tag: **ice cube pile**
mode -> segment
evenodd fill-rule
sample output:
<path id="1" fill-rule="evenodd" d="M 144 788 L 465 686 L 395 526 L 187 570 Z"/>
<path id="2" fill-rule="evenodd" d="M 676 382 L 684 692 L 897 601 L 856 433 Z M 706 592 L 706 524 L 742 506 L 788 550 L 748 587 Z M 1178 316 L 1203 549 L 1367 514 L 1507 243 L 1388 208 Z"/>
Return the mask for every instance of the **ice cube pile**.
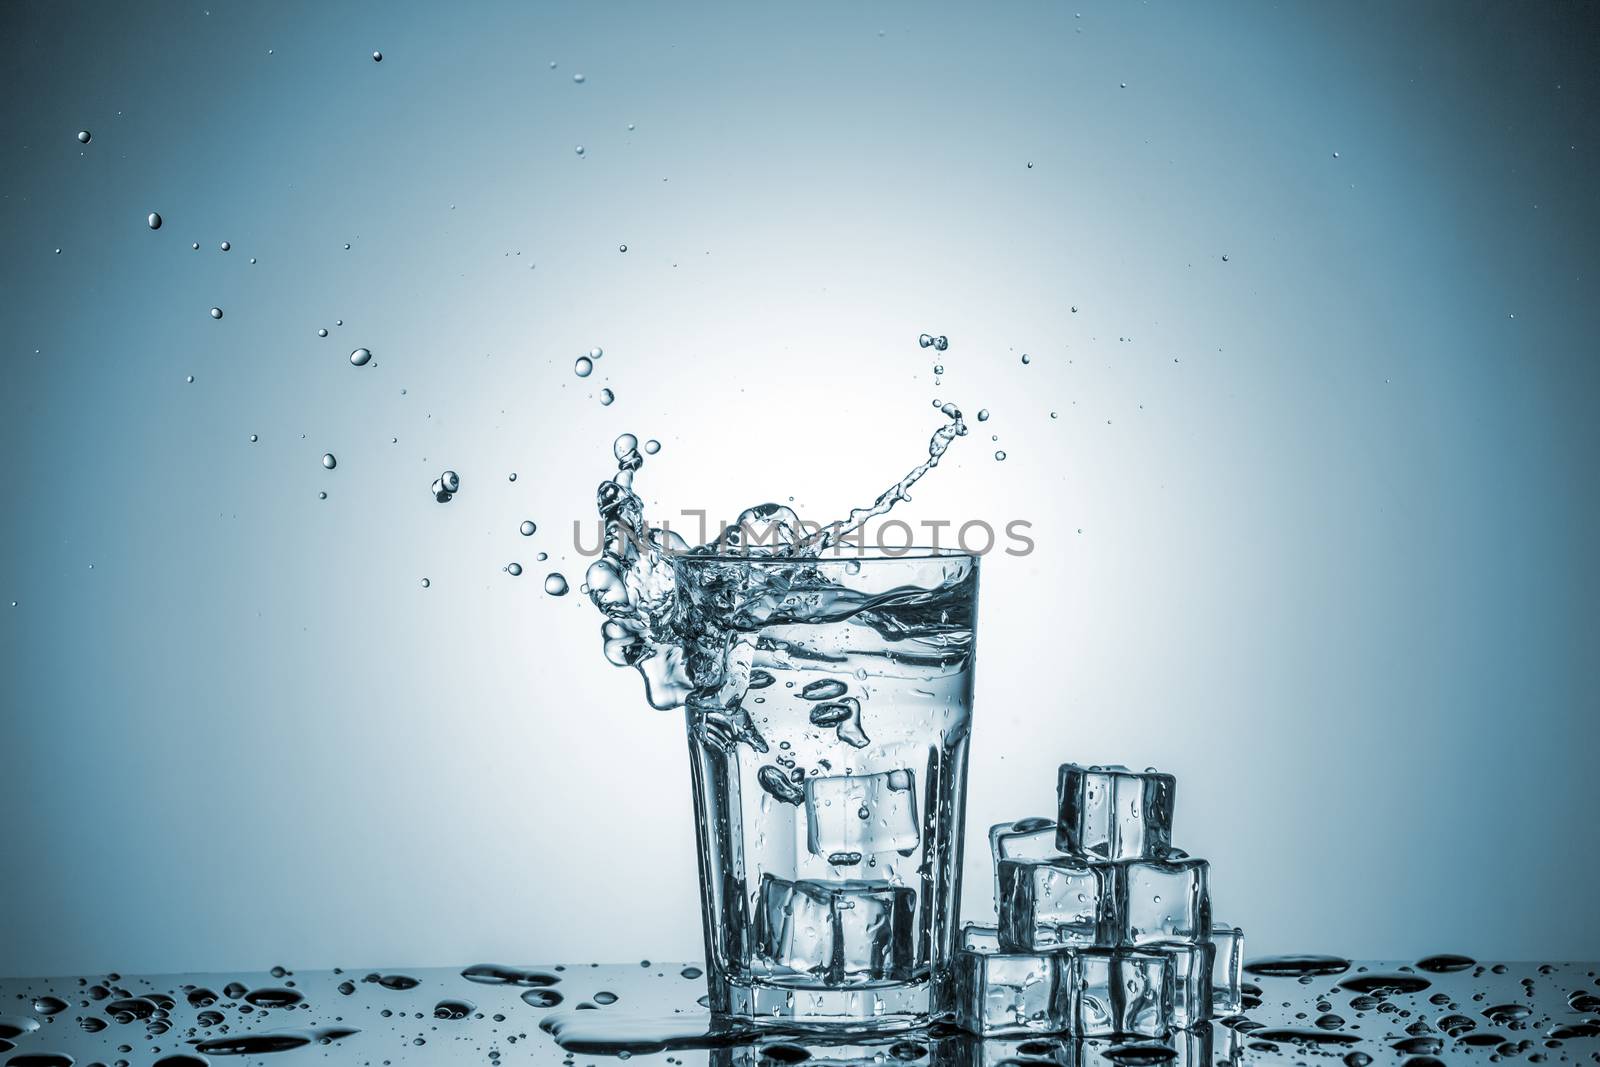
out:
<path id="1" fill-rule="evenodd" d="M 1208 863 L 1170 847 L 1176 779 L 1153 770 L 1134 772 L 1124 767 L 1064 765 L 1059 769 L 1057 818 L 1029 818 L 992 827 L 990 839 L 996 874 L 997 924 L 965 926 L 954 964 L 953 989 L 957 1024 L 978 1035 L 1065 1034 L 1086 1037 L 1133 1036 L 1156 1037 L 1240 1010 L 1243 931 L 1211 920 Z"/>

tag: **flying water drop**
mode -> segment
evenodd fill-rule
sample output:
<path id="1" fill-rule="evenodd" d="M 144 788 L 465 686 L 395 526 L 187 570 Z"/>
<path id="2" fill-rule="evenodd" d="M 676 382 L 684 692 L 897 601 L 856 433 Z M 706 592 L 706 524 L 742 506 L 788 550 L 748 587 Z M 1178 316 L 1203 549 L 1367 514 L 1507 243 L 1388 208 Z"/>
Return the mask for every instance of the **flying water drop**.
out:
<path id="1" fill-rule="evenodd" d="M 608 406 L 614 402 L 615 398 L 614 392 L 608 388 L 602 388 L 599 398 L 602 405 Z"/>
<path id="2" fill-rule="evenodd" d="M 370 350 L 364 347 L 355 349 L 350 353 L 349 360 L 352 365 L 356 367 L 361 367 L 366 365 L 372 361 L 372 354 Z"/>
<path id="3" fill-rule="evenodd" d="M 220 320 L 223 316 L 222 308 L 213 306 L 210 310 L 209 314 L 214 319 Z"/>
<path id="4" fill-rule="evenodd" d="M 523 536 L 531 536 L 535 533 L 537 528 L 535 523 L 530 520 L 524 520 L 520 526 L 520 531 Z"/>
<path id="5" fill-rule="evenodd" d="M 80 130 L 77 134 L 77 140 L 81 143 L 86 144 L 90 142 L 92 138 L 91 132 L 87 130 Z"/>
<path id="6" fill-rule="evenodd" d="M 331 470 L 335 469 L 337 465 L 337 458 L 330 452 L 323 455 L 321 460 L 322 464 L 326 469 Z"/>
<path id="7" fill-rule="evenodd" d="M 558 572 L 552 572 L 546 576 L 544 584 L 545 591 L 548 595 L 558 597 L 566 595 L 569 590 L 569 586 L 565 577 Z"/>
<path id="8" fill-rule="evenodd" d="M 574 371 L 575 375 L 581 378 L 589 377 L 593 370 L 593 363 L 590 357 L 586 356 L 579 356 L 576 360 L 574 366 Z"/>
<path id="9" fill-rule="evenodd" d="M 507 565 L 506 569 L 507 573 L 514 577 L 519 577 L 522 573 L 522 568 L 520 564 L 516 562 L 512 562 Z"/>
<path id="10" fill-rule="evenodd" d="M 161 226 L 163 221 L 160 213 L 151 212 L 147 217 L 147 225 L 152 230 L 158 230 Z"/>

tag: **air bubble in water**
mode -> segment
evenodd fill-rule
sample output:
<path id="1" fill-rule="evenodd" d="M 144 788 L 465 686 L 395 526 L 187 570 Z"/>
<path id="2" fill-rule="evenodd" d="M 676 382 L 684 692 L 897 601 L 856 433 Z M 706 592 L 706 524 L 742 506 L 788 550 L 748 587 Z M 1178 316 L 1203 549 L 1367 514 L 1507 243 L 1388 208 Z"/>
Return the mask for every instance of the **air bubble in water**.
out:
<path id="1" fill-rule="evenodd" d="M 507 565 L 506 570 L 511 576 L 516 577 L 522 575 L 522 568 L 519 563 L 513 562 Z"/>
<path id="2" fill-rule="evenodd" d="M 611 389 L 607 388 L 603 388 L 600 393 L 600 401 L 602 405 L 608 406 L 614 402 L 615 395 Z"/>
<path id="3" fill-rule="evenodd" d="M 998 461 L 1003 461 L 1007 458 L 1007 454 L 1002 450 L 997 450 L 994 455 L 994 458 Z"/>
<path id="4" fill-rule="evenodd" d="M 658 453 L 661 447 L 660 442 L 654 439 L 648 439 L 644 445 L 644 451 L 649 454 L 654 454 Z"/>
<path id="5" fill-rule="evenodd" d="M 361 367 L 366 365 L 372 361 L 372 354 L 370 350 L 366 348 L 357 348 L 350 353 L 349 359 L 351 364 L 356 367 Z"/>
<path id="6" fill-rule="evenodd" d="M 593 372 L 593 363 L 589 356 L 579 356 L 576 360 L 574 366 L 574 373 L 581 378 L 587 377 Z"/>
<path id="7" fill-rule="evenodd" d="M 558 572 L 552 572 L 545 578 L 544 589 L 547 594 L 558 597 L 566 595 L 569 590 L 568 582 L 563 575 Z"/>
<path id="8" fill-rule="evenodd" d="M 211 317 L 214 319 L 221 319 L 223 316 L 223 310 L 219 307 L 212 307 L 209 312 Z"/>
<path id="9" fill-rule="evenodd" d="M 520 531 L 523 536 L 531 536 L 535 533 L 537 528 L 535 523 L 530 520 L 524 520 L 520 526 Z"/>
<path id="10" fill-rule="evenodd" d="M 90 142 L 92 137 L 91 131 L 86 130 L 80 130 L 77 134 L 77 138 L 80 143 L 86 144 Z"/>
<path id="11" fill-rule="evenodd" d="M 157 230 L 161 227 L 163 220 L 159 213 L 151 212 L 147 217 L 147 221 L 148 227 L 152 230 Z"/>
<path id="12" fill-rule="evenodd" d="M 321 462 L 324 467 L 329 470 L 335 469 L 337 465 L 337 460 L 333 453 L 325 453 L 322 458 Z"/>

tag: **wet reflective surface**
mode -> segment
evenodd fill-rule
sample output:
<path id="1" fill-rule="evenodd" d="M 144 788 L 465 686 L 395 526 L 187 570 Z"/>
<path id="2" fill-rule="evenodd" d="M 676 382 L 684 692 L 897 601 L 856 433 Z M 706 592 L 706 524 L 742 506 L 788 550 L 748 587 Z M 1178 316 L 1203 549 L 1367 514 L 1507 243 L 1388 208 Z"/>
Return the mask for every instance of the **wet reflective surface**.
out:
<path id="1" fill-rule="evenodd" d="M 0 1064 L 11 1067 L 164 1065 L 331 1062 L 372 1066 L 447 1062 L 587 1064 L 618 1058 L 670 1067 L 765 1067 L 806 1062 L 998 1067 L 1009 1064 L 1204 1064 L 1301 1063 L 1362 1067 L 1370 1063 L 1600 1063 L 1600 963 L 1487 964 L 1452 955 L 1405 962 L 1349 962 L 1327 955 L 1252 960 L 1243 1013 L 1158 1042 L 1075 1041 L 1067 1037 L 979 1041 L 944 1025 L 855 1043 L 796 1032 L 714 1027 L 699 1001 L 706 993 L 699 966 L 653 962 L 630 965 L 513 965 L 490 963 L 452 969 L 290 971 L 138 977 L 109 974 L 47 979 L 0 979 Z"/>

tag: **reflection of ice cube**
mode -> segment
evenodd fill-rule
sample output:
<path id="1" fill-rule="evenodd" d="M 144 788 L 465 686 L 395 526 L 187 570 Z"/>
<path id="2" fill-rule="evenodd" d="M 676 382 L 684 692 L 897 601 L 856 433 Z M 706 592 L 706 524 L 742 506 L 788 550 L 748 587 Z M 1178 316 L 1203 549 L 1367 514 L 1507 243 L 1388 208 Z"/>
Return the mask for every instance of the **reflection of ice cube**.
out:
<path id="1" fill-rule="evenodd" d="M 1116 883 L 1119 867 L 1065 856 L 1038 860 L 1007 859 L 999 862 L 998 873 L 1001 888 L 999 933 L 1002 945 L 1009 951 L 1038 951 L 1057 946 L 1115 944 L 1119 935 Z"/>
<path id="2" fill-rule="evenodd" d="M 1212 926 L 1210 937 L 1215 950 L 1212 974 L 1213 1007 L 1217 1015 L 1238 1014 L 1242 1009 L 1242 968 L 1244 935 L 1242 929 L 1219 923 Z"/>
<path id="3" fill-rule="evenodd" d="M 1173 1027 L 1187 1028 L 1212 1017 L 1212 971 L 1215 945 L 1202 941 L 1194 943 L 1172 942 L 1145 946 L 1147 950 L 1168 957 L 1171 975 L 1171 1023 Z"/>
<path id="4" fill-rule="evenodd" d="M 1170 848 L 1175 782 L 1174 776 L 1153 772 L 1135 773 L 1123 767 L 1084 767 L 1066 763 L 1060 767 L 1058 793 L 1060 820 L 1057 846 L 1063 851 L 1094 854 L 1112 860 L 1161 857 Z"/>
<path id="5" fill-rule="evenodd" d="M 1205 939 L 1211 929 L 1208 883 L 1209 863 L 1200 859 L 1132 861 L 1119 864 L 1120 873 L 1116 911 L 1121 930 L 1117 942 L 1127 946 L 1170 940 L 1191 942 Z"/>
<path id="6" fill-rule="evenodd" d="M 995 901 L 998 909 L 1001 894 L 998 877 L 998 866 L 1001 860 L 1010 858 L 1031 859 L 1051 858 L 1062 854 L 1056 846 L 1057 822 L 1052 818 L 1032 817 L 993 825 L 989 831 L 992 862 L 995 866 Z"/>
<path id="7" fill-rule="evenodd" d="M 1062 1012 L 1062 964 L 1071 958 L 1065 955 L 994 953 L 964 949 L 958 951 L 954 965 L 954 981 L 956 1021 L 962 1028 L 979 1035 L 1038 1032 L 1058 1032 L 1068 1027 Z"/>
<path id="8" fill-rule="evenodd" d="M 1000 943 L 996 927 L 978 924 L 968 924 L 962 927 L 960 947 L 980 952 L 994 953 L 1000 951 Z"/>
<path id="9" fill-rule="evenodd" d="M 915 890 L 881 881 L 848 880 L 838 881 L 806 880 L 791 881 L 767 874 L 762 877 L 757 924 L 757 938 L 761 955 L 775 968 L 832 984 L 874 980 L 902 980 L 909 977 L 913 953 L 912 915 L 915 904 Z"/>
<path id="10" fill-rule="evenodd" d="M 810 778 L 805 782 L 805 802 L 808 824 L 807 836 L 809 850 L 817 856 L 838 852 L 910 852 L 920 844 L 913 772 L 907 768 L 869 775 Z"/>
<path id="11" fill-rule="evenodd" d="M 1076 951 L 1072 958 L 1071 999 L 1075 1002 L 1072 1017 L 1079 1037 L 1099 1037 L 1117 1035 L 1161 1037 L 1170 1029 L 1171 978 L 1169 960 L 1164 955 L 1136 951 L 1090 948 Z"/>

